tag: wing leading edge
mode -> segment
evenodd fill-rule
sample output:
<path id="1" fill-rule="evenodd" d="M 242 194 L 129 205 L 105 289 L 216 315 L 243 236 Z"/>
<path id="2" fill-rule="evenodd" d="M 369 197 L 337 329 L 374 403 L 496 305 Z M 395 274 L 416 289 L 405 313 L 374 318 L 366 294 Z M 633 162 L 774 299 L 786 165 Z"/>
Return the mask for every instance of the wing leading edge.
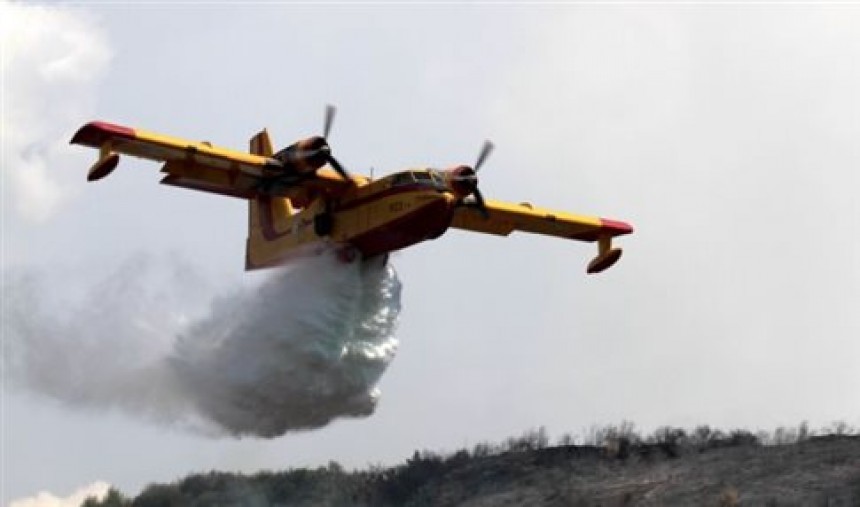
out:
<path id="1" fill-rule="evenodd" d="M 506 236 L 515 231 L 519 231 L 589 242 L 598 242 L 598 254 L 589 264 L 587 273 L 598 273 L 613 265 L 620 257 L 622 252 L 621 248 L 612 248 L 612 237 L 633 233 L 633 229 L 628 223 L 598 217 L 579 215 L 537 207 L 527 203 L 518 204 L 486 199 L 486 207 L 489 217 L 484 217 L 478 209 L 468 206 L 457 208 L 451 226 L 456 228 L 495 235 Z"/>

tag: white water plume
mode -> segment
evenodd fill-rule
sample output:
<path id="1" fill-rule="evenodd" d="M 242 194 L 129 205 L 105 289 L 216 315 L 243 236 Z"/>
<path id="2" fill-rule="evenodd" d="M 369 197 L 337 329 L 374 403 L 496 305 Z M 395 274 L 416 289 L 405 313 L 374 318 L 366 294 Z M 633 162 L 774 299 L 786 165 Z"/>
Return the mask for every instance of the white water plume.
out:
<path id="1" fill-rule="evenodd" d="M 395 353 L 397 342 L 393 335 L 400 307 L 400 285 L 393 268 L 379 260 L 341 264 L 331 252 L 320 256 L 298 260 L 287 267 L 271 271 L 259 286 L 214 299 L 205 311 L 195 313 L 203 283 L 188 266 L 173 264 L 167 269 L 149 259 L 137 259 L 113 274 L 76 304 L 49 302 L 50 282 L 31 275 L 9 275 L 6 333 L 9 351 L 11 379 L 15 385 L 74 406 L 120 409 L 161 421 L 179 422 L 209 432 L 239 436 L 275 437 L 289 431 L 321 427 L 338 417 L 361 417 L 373 413 L 379 393 L 375 386 Z"/>

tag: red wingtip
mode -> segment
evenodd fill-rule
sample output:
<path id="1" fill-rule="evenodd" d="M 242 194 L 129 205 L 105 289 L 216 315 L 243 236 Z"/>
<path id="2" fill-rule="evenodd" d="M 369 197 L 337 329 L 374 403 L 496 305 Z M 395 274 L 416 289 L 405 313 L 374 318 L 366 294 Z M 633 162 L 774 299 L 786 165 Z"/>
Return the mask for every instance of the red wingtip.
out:
<path id="1" fill-rule="evenodd" d="M 92 147 L 99 147 L 107 140 L 111 138 L 119 138 L 132 139 L 136 136 L 134 130 L 130 128 L 101 121 L 95 121 L 86 124 L 75 133 L 70 142 L 72 144 L 79 144 Z"/>
<path id="2" fill-rule="evenodd" d="M 616 236 L 628 234 L 632 233 L 634 229 L 630 224 L 620 221 L 612 220 L 610 219 L 600 218 L 601 224 L 602 229 L 609 232 L 611 236 Z"/>

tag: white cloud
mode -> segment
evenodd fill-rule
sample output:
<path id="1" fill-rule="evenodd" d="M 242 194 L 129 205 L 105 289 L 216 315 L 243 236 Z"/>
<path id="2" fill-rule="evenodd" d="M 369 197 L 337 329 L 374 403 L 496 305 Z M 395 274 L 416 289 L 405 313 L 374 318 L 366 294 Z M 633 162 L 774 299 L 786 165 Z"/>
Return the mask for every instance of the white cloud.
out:
<path id="1" fill-rule="evenodd" d="M 66 497 L 59 497 L 47 492 L 40 492 L 36 495 L 32 497 L 18 499 L 11 502 L 9 507 L 78 507 L 88 498 L 94 497 L 101 501 L 107 495 L 110 485 L 101 481 L 80 488 L 70 495 Z"/>
<path id="2" fill-rule="evenodd" d="M 1 137 L 3 142 L 4 202 L 12 202 L 19 217 L 33 221 L 45 221 L 56 211 L 71 191 L 70 179 L 81 174 L 67 171 L 68 157 L 78 157 L 68 146 L 69 135 L 93 107 L 97 85 L 109 62 L 111 54 L 104 32 L 90 16 L 74 9 L 0 1 L 0 38 L 2 42 L 3 106 Z"/>

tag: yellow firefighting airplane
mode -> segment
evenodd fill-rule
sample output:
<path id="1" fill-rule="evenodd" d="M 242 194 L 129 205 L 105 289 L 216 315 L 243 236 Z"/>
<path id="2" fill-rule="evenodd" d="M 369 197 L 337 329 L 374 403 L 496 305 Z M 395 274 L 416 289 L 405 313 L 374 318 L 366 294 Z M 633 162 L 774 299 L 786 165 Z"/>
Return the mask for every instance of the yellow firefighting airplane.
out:
<path id="1" fill-rule="evenodd" d="M 632 233 L 632 227 L 624 222 L 543 209 L 527 203 L 516 204 L 484 199 L 478 188 L 477 173 L 494 146 L 486 141 L 474 166 L 461 165 L 444 170 L 420 168 L 395 173 L 379 179 L 350 174 L 332 155 L 327 139 L 335 112 L 333 106 L 327 106 L 323 135 L 301 140 L 275 153 L 267 131 L 263 130 L 250 139 L 250 153 L 216 147 L 208 142 L 196 142 L 103 122 L 91 122 L 79 129 L 70 142 L 99 149 L 100 157 L 88 172 L 88 181 L 100 180 L 116 169 L 120 153 L 163 162 L 161 183 L 249 200 L 249 228 L 246 251 L 247 270 L 275 266 L 326 243 L 338 245 L 341 259 L 348 261 L 360 254 L 366 258 L 389 253 L 441 235 L 450 227 L 491 234 L 506 236 L 515 230 L 598 243 L 598 255 L 588 264 L 587 273 L 598 273 L 612 266 L 621 257 L 621 248 L 611 248 L 612 237 Z"/>

